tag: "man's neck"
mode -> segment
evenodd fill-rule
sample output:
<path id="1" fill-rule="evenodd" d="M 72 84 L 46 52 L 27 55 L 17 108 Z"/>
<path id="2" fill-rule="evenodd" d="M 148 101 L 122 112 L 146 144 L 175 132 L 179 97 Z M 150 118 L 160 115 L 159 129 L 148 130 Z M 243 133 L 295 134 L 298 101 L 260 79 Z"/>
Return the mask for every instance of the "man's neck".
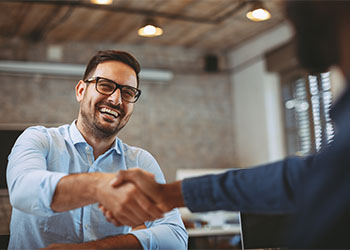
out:
<path id="1" fill-rule="evenodd" d="M 88 138 L 83 135 L 88 144 L 93 148 L 94 159 L 97 159 L 98 157 L 99 156 L 106 152 L 112 145 L 115 139 L 115 138 L 110 139 L 106 139 L 96 138 L 92 136 Z"/>
<path id="2" fill-rule="evenodd" d="M 91 132 L 90 133 L 88 128 L 87 128 L 82 124 L 78 120 L 76 125 L 78 130 L 84 138 L 87 143 L 93 148 L 94 159 L 96 159 L 101 155 L 107 151 L 112 145 L 116 138 L 116 136 L 113 136 L 105 138 L 100 138 L 96 136 Z"/>

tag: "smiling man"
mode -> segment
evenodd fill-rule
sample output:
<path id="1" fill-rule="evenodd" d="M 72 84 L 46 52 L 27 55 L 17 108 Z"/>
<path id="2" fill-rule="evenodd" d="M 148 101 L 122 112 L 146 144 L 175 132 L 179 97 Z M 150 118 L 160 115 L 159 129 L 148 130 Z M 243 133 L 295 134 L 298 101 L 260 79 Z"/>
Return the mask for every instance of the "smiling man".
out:
<path id="1" fill-rule="evenodd" d="M 27 128 L 16 142 L 9 157 L 7 177 L 11 203 L 13 207 L 10 229 L 10 238 L 9 249 L 36 249 L 45 247 L 49 249 L 128 249 L 186 249 L 188 236 L 177 210 L 173 210 L 162 217 L 162 211 L 131 183 L 113 189 L 110 184 L 117 171 L 138 167 L 153 174 L 160 183 L 165 183 L 164 177 L 155 159 L 145 150 L 125 144 L 116 135 L 126 125 L 133 111 L 134 106 L 140 95 L 138 74 L 141 68 L 133 55 L 120 51 L 101 51 L 90 60 L 83 78 L 76 86 L 76 98 L 80 105 L 78 119 L 70 124 L 51 129 L 40 126 Z M 107 221 L 99 209 L 99 204 L 111 211 L 118 224 L 127 226 L 115 226 Z M 146 217 L 148 222 L 141 224 Z"/>

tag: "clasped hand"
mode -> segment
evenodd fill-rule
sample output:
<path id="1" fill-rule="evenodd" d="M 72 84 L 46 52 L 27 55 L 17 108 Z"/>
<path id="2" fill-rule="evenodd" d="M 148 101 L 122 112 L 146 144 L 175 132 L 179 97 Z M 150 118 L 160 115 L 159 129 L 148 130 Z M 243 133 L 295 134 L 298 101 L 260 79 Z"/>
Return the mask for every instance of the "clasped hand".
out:
<path id="1" fill-rule="evenodd" d="M 163 217 L 163 213 L 170 211 L 172 208 L 168 202 L 163 191 L 164 185 L 156 182 L 153 174 L 137 168 L 136 168 L 125 171 L 119 171 L 113 179 L 106 184 L 107 186 L 100 187 L 100 196 L 104 199 L 99 199 L 100 203 L 99 207 L 105 216 L 107 220 L 117 226 L 128 225 L 133 227 L 141 224 L 147 221 L 151 221 Z"/>

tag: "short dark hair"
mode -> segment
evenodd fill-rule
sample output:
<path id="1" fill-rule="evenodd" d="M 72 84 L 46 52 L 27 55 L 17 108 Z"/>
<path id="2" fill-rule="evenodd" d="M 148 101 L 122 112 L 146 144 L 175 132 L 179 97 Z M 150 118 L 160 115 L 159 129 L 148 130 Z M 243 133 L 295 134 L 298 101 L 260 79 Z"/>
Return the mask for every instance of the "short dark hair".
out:
<path id="1" fill-rule="evenodd" d="M 296 39 L 298 58 L 302 66 L 311 73 L 318 73 L 327 71 L 330 66 L 338 64 L 340 56 L 339 53 L 339 35 L 338 30 L 339 26 L 339 22 L 344 15 L 347 16 L 350 9 L 350 2 L 348 1 L 333 0 L 315 1 L 299 1 L 287 0 L 287 16 L 294 26 L 296 30 Z"/>
<path id="2" fill-rule="evenodd" d="M 137 88 L 139 85 L 139 75 L 138 75 L 141 69 L 140 65 L 134 56 L 129 53 L 124 51 L 111 50 L 108 50 L 104 51 L 100 51 L 93 57 L 92 57 L 87 65 L 84 75 L 83 79 L 86 80 L 90 77 L 92 73 L 96 68 L 99 64 L 108 61 L 118 61 L 124 63 L 128 65 L 135 71 L 137 79 Z"/>

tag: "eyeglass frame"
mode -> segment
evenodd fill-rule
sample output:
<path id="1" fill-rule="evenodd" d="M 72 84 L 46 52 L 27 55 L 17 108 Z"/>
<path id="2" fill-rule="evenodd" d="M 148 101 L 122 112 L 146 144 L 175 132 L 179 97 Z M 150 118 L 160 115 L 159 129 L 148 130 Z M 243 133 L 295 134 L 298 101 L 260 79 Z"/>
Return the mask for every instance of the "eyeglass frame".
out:
<path id="1" fill-rule="evenodd" d="M 137 88 L 131 86 L 118 84 L 118 83 L 110 79 L 104 77 L 96 76 L 97 77 L 92 77 L 86 80 L 83 81 L 87 83 L 93 83 L 91 82 L 95 81 L 95 88 L 98 93 L 109 96 L 113 94 L 117 89 L 119 89 L 121 93 L 121 98 L 125 101 L 131 103 L 136 103 L 139 98 L 141 94 L 141 90 Z M 111 83 L 112 83 L 116 86 L 114 90 L 109 94 L 101 93 L 98 89 L 97 84 L 99 80 L 100 79 L 106 80 Z M 135 99 L 135 101 L 130 101 L 123 98 L 122 94 L 122 90 L 123 88 L 127 88 L 131 89 L 136 92 Z"/>

